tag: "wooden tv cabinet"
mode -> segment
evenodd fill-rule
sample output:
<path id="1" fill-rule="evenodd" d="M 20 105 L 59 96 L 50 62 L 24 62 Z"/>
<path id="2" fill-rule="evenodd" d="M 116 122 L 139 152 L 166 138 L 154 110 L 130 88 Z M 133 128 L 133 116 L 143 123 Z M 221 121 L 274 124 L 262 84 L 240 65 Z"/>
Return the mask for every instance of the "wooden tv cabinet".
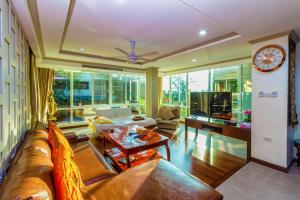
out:
<path id="1" fill-rule="evenodd" d="M 208 130 L 230 137 L 242 140 L 247 142 L 247 162 L 251 161 L 250 160 L 251 154 L 251 128 L 241 128 L 240 124 L 234 125 L 229 125 L 225 124 L 226 120 L 218 119 L 214 118 L 200 117 L 195 117 L 191 116 L 185 118 L 185 139 L 187 142 L 188 136 L 188 127 L 196 128 L 195 129 L 195 136 L 194 140 L 196 140 L 198 136 L 198 129 L 207 130 Z"/>

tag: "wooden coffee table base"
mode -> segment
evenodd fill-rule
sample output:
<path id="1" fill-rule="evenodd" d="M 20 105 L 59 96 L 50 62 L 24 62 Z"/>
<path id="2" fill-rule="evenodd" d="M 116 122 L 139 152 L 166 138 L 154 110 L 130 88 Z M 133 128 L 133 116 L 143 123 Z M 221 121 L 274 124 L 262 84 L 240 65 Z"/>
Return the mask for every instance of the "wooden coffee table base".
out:
<path id="1" fill-rule="evenodd" d="M 128 157 L 127 159 L 125 154 L 121 152 L 118 148 L 111 148 L 113 149 L 109 149 L 105 150 L 105 154 L 110 158 L 118 169 L 118 170 L 123 171 L 127 169 L 132 166 L 136 166 L 151 160 L 159 158 L 162 158 L 161 154 L 158 152 L 152 149 L 147 150 L 137 153 L 129 155 L 127 156 L 134 156 L 135 158 L 135 160 L 131 161 L 131 163 Z M 125 158 L 125 159 L 127 162 L 127 163 L 121 163 L 120 160 Z M 128 167 L 128 162 L 131 164 Z"/>

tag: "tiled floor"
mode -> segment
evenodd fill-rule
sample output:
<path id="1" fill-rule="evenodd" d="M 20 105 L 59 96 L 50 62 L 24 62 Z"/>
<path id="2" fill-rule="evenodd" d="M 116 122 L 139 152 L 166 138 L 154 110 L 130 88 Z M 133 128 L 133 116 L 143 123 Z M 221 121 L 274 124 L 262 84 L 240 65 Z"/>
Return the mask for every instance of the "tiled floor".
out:
<path id="1" fill-rule="evenodd" d="M 300 200 L 300 169 L 294 164 L 291 168 L 288 174 L 274 170 L 270 168 L 251 162 L 250 162 L 236 173 L 228 179 L 222 184 L 216 188 L 218 191 L 224 195 L 224 200 L 290 200 Z"/>

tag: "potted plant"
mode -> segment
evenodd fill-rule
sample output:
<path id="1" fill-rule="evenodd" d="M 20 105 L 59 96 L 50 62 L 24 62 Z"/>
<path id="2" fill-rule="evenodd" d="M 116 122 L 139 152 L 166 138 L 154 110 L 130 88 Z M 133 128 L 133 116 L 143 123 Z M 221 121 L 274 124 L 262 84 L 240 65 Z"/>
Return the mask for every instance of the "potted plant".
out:
<path id="1" fill-rule="evenodd" d="M 244 113 L 243 122 L 251 123 L 251 114 L 252 114 L 251 110 L 245 110 Z"/>

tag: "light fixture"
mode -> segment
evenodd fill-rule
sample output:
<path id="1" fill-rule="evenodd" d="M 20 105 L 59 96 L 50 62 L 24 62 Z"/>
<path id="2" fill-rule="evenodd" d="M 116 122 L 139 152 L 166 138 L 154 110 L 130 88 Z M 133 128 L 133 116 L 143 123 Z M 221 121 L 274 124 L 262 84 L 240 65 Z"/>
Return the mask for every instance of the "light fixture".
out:
<path id="1" fill-rule="evenodd" d="M 196 62 L 197 61 L 194 57 L 194 59 L 192 59 L 192 62 Z"/>
<path id="2" fill-rule="evenodd" d="M 85 51 L 85 49 L 84 48 L 80 48 L 80 51 Z"/>
<path id="3" fill-rule="evenodd" d="M 207 32 L 206 30 L 203 30 L 199 31 L 199 33 L 200 36 L 204 36 L 208 33 Z"/>

